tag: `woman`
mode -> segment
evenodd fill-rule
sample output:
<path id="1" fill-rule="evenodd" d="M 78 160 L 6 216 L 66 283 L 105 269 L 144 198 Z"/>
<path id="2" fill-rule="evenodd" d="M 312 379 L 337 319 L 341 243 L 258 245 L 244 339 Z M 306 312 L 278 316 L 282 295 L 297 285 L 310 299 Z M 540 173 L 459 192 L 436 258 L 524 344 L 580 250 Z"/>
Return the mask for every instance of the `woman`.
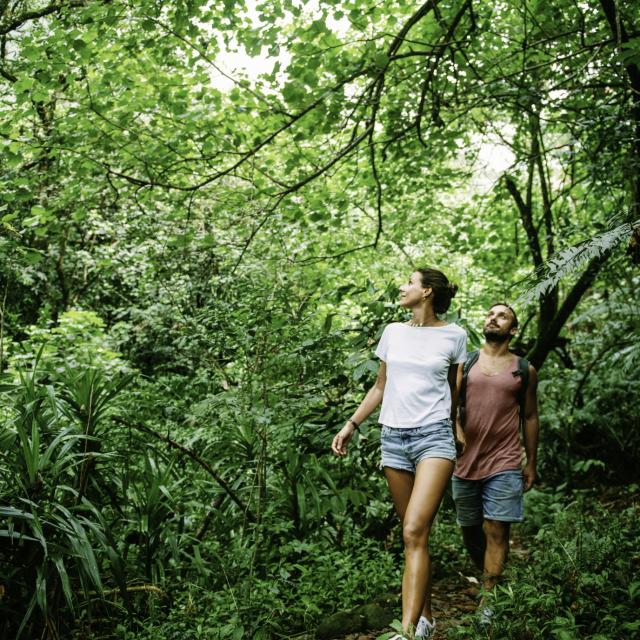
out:
<path id="1" fill-rule="evenodd" d="M 348 444 L 359 425 L 382 403 L 379 421 L 383 426 L 381 435 L 382 465 L 396 510 L 402 523 L 405 554 L 405 566 L 402 584 L 402 626 L 407 636 L 430 638 L 434 635 L 435 625 L 431 609 L 431 569 L 428 545 L 431 526 L 454 468 L 456 453 L 452 426 L 456 397 L 456 369 L 466 359 L 466 334 L 462 328 L 439 319 L 438 315 L 446 312 L 458 288 L 436 269 L 419 269 L 411 275 L 408 283 L 400 286 L 400 305 L 412 311 L 412 318 L 406 323 L 391 323 L 384 330 L 376 350 L 381 362 L 376 381 L 352 416 L 334 438 L 331 448 L 337 456 L 346 456 Z"/>

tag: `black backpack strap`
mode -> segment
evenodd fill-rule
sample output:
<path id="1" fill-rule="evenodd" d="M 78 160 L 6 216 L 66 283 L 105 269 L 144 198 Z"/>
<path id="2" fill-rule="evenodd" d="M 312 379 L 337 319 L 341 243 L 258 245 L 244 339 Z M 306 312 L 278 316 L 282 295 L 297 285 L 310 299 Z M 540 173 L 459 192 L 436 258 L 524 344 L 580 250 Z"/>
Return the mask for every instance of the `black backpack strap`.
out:
<path id="1" fill-rule="evenodd" d="M 519 408 L 519 417 L 520 427 L 523 428 L 525 419 L 525 412 L 526 394 L 529 381 L 529 362 L 524 358 L 518 356 L 518 365 L 517 374 L 521 379 L 521 384 L 517 396 Z"/>
<path id="2" fill-rule="evenodd" d="M 463 373 L 458 401 L 460 420 L 463 427 L 465 423 L 466 411 L 466 396 L 467 382 L 469 371 L 478 360 L 479 356 L 479 350 L 475 350 L 468 353 L 466 361 L 463 364 Z"/>

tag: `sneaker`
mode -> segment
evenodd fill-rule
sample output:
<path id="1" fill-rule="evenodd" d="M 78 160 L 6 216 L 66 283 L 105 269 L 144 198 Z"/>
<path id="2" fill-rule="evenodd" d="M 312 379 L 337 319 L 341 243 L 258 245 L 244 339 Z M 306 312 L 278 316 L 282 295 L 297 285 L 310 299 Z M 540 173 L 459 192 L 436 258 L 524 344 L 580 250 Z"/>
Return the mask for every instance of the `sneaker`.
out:
<path id="1" fill-rule="evenodd" d="M 487 606 L 483 606 L 479 613 L 478 620 L 478 627 L 486 629 L 491 625 L 494 613 L 491 607 Z"/>
<path id="2" fill-rule="evenodd" d="M 414 638 L 418 639 L 419 638 L 426 640 L 434 637 L 435 634 L 436 622 L 434 617 L 430 623 L 425 616 L 421 616 L 416 627 Z"/>

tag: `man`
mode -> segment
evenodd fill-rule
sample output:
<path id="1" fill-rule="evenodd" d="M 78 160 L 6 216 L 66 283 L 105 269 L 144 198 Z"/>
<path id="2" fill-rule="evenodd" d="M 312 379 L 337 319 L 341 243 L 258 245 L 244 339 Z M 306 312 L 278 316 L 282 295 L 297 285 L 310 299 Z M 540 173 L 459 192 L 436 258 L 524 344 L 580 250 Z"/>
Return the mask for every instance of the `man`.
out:
<path id="1" fill-rule="evenodd" d="M 523 520 L 523 492 L 530 489 L 536 477 L 536 457 L 539 426 L 536 395 L 537 371 L 524 360 L 509 352 L 510 339 L 517 333 L 518 321 L 514 310 L 505 303 L 496 303 L 489 309 L 484 327 L 485 342 L 480 351 L 469 354 L 467 366 L 459 368 L 460 410 L 456 426 L 456 434 L 463 451 L 459 457 L 452 481 L 458 523 L 462 528 L 464 543 L 477 567 L 483 571 L 483 588 L 486 593 L 496 585 L 503 573 L 509 550 L 510 523 Z M 492 612 L 482 598 L 480 624 L 489 625 Z M 526 462 L 523 468 L 519 432 L 522 425 Z"/>

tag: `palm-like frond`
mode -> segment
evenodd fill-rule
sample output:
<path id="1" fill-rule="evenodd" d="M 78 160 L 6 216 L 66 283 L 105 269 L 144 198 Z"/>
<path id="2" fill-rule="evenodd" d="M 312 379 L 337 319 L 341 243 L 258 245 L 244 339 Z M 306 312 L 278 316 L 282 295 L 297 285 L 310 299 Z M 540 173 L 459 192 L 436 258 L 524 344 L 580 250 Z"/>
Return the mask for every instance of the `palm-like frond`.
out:
<path id="1" fill-rule="evenodd" d="M 538 300 L 559 284 L 561 280 L 583 267 L 592 260 L 603 256 L 613 250 L 631 235 L 634 228 L 640 226 L 640 220 L 633 223 L 623 223 L 615 225 L 585 241 L 560 251 L 524 281 L 520 284 L 526 287 L 525 291 L 517 298 L 516 304 L 524 305 Z"/>

